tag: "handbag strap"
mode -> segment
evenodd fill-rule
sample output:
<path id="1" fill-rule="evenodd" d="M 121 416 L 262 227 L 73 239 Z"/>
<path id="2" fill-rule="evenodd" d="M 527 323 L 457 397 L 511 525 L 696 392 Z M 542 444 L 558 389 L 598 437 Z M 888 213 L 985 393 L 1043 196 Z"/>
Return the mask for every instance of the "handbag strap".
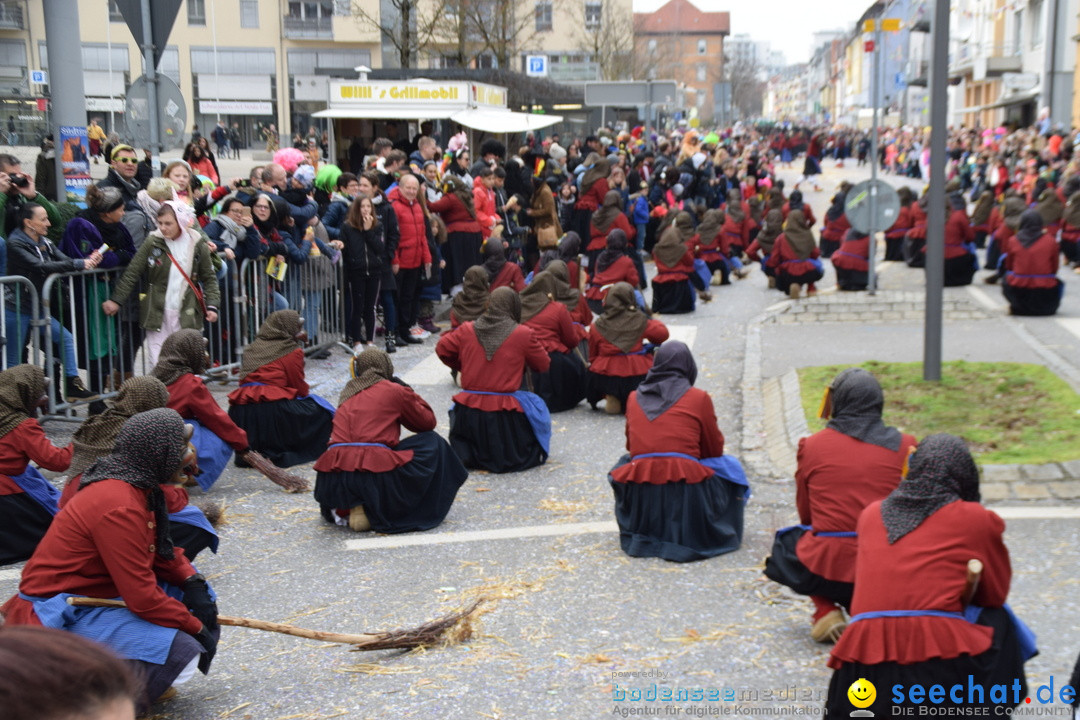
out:
<path id="1" fill-rule="evenodd" d="M 207 316 L 208 312 L 203 293 L 193 282 L 185 271 L 180 263 L 178 263 L 168 248 L 167 241 L 164 249 L 172 264 L 180 273 L 182 277 L 193 292 L 198 302 L 204 318 Z"/>

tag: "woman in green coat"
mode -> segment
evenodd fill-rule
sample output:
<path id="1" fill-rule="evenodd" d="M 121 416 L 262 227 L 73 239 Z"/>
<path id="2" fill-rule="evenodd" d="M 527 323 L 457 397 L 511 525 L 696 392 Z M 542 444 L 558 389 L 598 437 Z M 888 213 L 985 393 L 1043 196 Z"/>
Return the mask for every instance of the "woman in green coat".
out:
<path id="1" fill-rule="evenodd" d="M 108 315 L 114 315 L 136 287 L 138 281 L 145 276 L 145 292 L 140 295 L 140 324 L 146 332 L 149 365 L 156 365 L 162 343 L 171 334 L 181 329 L 202 330 L 204 317 L 209 322 L 216 322 L 220 292 L 209 248 L 203 236 L 193 228 L 195 217 L 190 207 L 179 201 L 165 201 L 157 212 L 158 229 L 148 236 L 115 286 L 111 298 L 103 303 L 103 311 Z"/>

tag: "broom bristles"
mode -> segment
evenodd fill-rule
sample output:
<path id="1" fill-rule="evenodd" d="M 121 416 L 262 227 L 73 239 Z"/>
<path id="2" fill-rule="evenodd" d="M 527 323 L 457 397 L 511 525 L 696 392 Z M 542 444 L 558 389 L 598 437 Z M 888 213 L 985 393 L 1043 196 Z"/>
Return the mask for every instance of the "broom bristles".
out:
<path id="1" fill-rule="evenodd" d="M 241 458 L 273 482 L 291 493 L 298 493 L 307 491 L 309 486 L 306 480 L 279 467 L 255 450 L 248 450 Z"/>
<path id="2" fill-rule="evenodd" d="M 470 639 L 473 633 L 472 616 L 484 599 L 478 599 L 469 607 L 459 611 L 445 615 L 435 620 L 413 628 L 378 633 L 378 637 L 372 640 L 354 644 L 353 651 L 368 651 L 388 649 L 411 649 L 441 644 L 454 644 L 464 642 Z"/>

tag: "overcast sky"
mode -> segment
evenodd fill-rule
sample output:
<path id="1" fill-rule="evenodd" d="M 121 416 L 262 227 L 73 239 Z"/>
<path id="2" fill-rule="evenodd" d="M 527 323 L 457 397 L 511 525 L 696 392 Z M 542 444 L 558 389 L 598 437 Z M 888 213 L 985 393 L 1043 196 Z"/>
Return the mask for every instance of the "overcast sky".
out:
<path id="1" fill-rule="evenodd" d="M 872 0 L 831 0 L 827 3 L 813 0 L 742 0 L 735 2 L 728 0 L 690 0 L 705 12 L 726 11 L 730 13 L 731 33 L 749 33 L 753 40 L 768 40 L 773 49 L 783 50 L 788 63 L 806 62 L 810 56 L 811 33 L 821 30 L 842 29 L 853 29 L 855 23 L 865 10 L 873 4 Z M 663 5 L 668 0 L 633 0 L 634 12 L 649 12 Z"/>

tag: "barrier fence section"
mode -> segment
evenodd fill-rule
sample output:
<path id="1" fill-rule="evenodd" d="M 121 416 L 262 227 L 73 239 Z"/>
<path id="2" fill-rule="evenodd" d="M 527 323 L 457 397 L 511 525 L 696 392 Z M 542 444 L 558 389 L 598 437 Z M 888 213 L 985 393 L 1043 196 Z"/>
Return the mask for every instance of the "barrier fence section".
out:
<path id="1" fill-rule="evenodd" d="M 41 364 L 41 332 L 32 332 L 32 329 L 40 329 L 40 300 L 36 289 L 27 277 L 19 276 L 2 276 L 0 280 L 0 290 L 3 294 L 4 310 L 3 316 L 0 320 L 0 338 L 4 346 L 3 356 L 0 360 L 0 371 L 24 363 Z"/>
<path id="2" fill-rule="evenodd" d="M 49 275 L 39 298 L 29 279 L 18 277 L 0 278 L 5 293 L 29 303 L 29 311 L 12 312 L 6 302 L 3 328 L 8 345 L 5 368 L 13 361 L 12 349 L 29 334 L 24 331 L 14 339 L 9 331 L 21 322 L 41 329 L 33 338 L 33 363 L 43 354 L 48 386 L 48 417 L 72 420 L 75 408 L 115 395 L 125 378 L 149 373 L 153 366 L 139 319 L 139 306 L 144 300 L 142 285 L 138 286 L 116 315 L 108 317 L 101 308 L 125 267 Z M 217 278 L 221 295 L 216 323 L 203 322 L 202 332 L 207 339 L 211 365 L 206 377 L 225 382 L 237 379 L 245 347 L 254 340 L 263 321 L 274 310 L 292 308 L 301 313 L 310 339 L 305 351 L 310 354 L 330 348 L 345 338 L 345 292 L 342 265 L 322 256 L 311 256 L 307 263 L 290 263 L 282 281 L 266 274 L 267 258 L 243 260 L 239 265 L 225 257 Z M 66 398 L 67 376 L 85 377 L 85 386 L 98 397 L 84 400 Z"/>

